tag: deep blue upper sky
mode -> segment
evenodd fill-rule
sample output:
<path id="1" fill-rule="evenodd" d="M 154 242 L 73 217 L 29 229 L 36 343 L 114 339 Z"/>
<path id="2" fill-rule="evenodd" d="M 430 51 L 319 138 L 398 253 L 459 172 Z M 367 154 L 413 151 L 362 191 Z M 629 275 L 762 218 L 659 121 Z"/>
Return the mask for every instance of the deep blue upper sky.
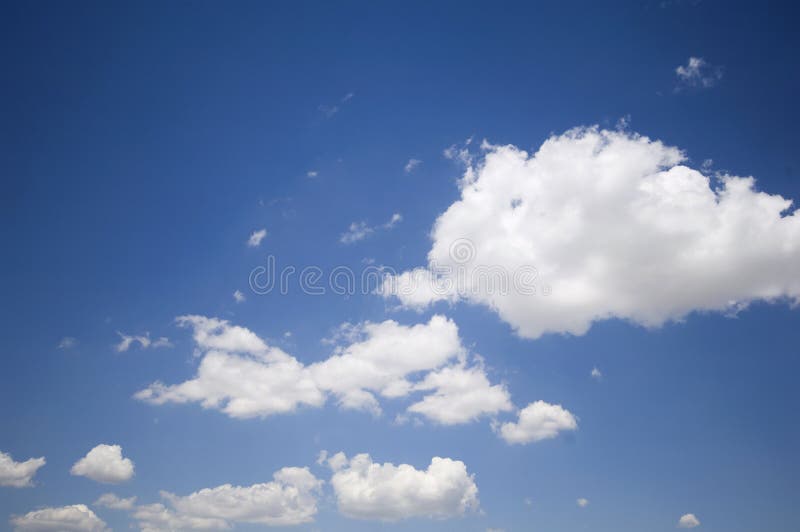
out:
<path id="1" fill-rule="evenodd" d="M 90 503 L 109 488 L 69 474 L 69 467 L 97 443 L 119 443 L 137 465 L 134 479 L 112 491 L 157 503 L 159 489 L 186 495 L 203 487 L 268 481 L 280 467 L 309 465 L 323 479 L 327 473 L 313 464 L 319 450 L 370 453 L 376 461 L 426 466 L 434 455 L 463 460 L 475 475 L 483 512 L 451 521 L 410 520 L 394 524 L 354 521 L 338 514 L 331 495 L 321 502 L 315 526 L 322 530 L 486 530 L 655 532 L 671 530 L 682 513 L 695 512 L 709 532 L 794 531 L 800 522 L 796 376 L 800 315 L 788 305 L 757 304 L 734 318 L 705 313 L 652 330 L 614 320 L 597 324 L 583 337 L 548 335 L 536 340 L 519 339 L 493 312 L 477 305 L 436 306 L 457 323 L 464 343 L 482 355 L 521 405 L 540 399 L 567 406 L 580 418 L 580 431 L 531 445 L 508 447 L 482 421 L 457 427 L 394 425 L 391 417 L 339 411 L 334 405 L 261 419 L 237 420 L 193 404 L 153 406 L 131 398 L 151 381 L 180 382 L 194 373 L 190 333 L 172 325 L 178 314 L 216 316 L 247 327 L 306 363 L 326 358 L 331 349 L 320 341 L 342 322 L 397 320 L 408 325 L 428 319 L 433 312 L 394 311 L 376 295 L 310 297 L 300 294 L 258 296 L 247 291 L 248 273 L 272 253 L 280 264 L 360 267 L 366 257 L 401 270 L 424 264 L 433 221 L 458 197 L 462 169 L 442 156 L 442 150 L 471 136 L 534 150 L 551 134 L 586 124 L 610 128 L 627 116 L 631 129 L 685 150 L 694 168 L 711 158 L 714 168 L 757 178 L 759 189 L 800 201 L 800 75 L 797 9 L 788 3 L 644 2 L 478 3 L 57 2 L 5 3 L 0 18 L 0 153 L 3 298 L 0 341 L 0 449 L 18 459 L 47 456 L 33 489 L 0 488 L 0 529 L 10 516 L 45 506 Z M 724 69 L 716 86 L 677 91 L 676 69 L 694 55 Z M 116 352 L 117 332 L 170 337 L 175 349 Z M 353 220 L 377 225 L 402 212 L 403 222 L 351 246 L 338 240 Z M 111 527 L 125 529 L 125 513 L 95 509 Z M 270 232 L 259 249 L 245 246 L 249 233 L 264 226 Z M 78 339 L 73 349 L 56 349 L 64 336 Z M 403 172 L 410 157 L 424 161 L 414 172 Z M 601 383 L 588 378 L 593 366 L 603 369 Z M 240 305 L 230 295 L 238 288 L 248 299 Z M 586 509 L 575 506 L 578 496 L 591 500 Z"/>

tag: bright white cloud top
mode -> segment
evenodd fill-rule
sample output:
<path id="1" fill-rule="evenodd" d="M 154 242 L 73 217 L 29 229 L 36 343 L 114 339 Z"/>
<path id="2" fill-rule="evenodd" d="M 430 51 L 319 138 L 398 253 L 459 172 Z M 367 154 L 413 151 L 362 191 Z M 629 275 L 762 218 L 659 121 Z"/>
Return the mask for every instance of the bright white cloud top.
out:
<path id="1" fill-rule="evenodd" d="M 45 465 L 46 461 L 44 457 L 31 458 L 22 462 L 16 462 L 10 454 L 0 451 L 0 486 L 21 488 L 33 486 L 33 479 L 38 469 Z"/>
<path id="2" fill-rule="evenodd" d="M 577 420 L 574 415 L 560 405 L 553 405 L 540 400 L 530 404 L 519 412 L 518 422 L 508 422 L 500 425 L 498 432 L 505 441 L 511 444 L 524 444 L 554 438 L 561 432 L 577 430 L 578 426 Z"/>
<path id="3" fill-rule="evenodd" d="M 426 470 L 419 470 L 408 464 L 374 463 L 368 454 L 359 454 L 348 460 L 343 453 L 339 453 L 326 460 L 334 472 L 330 482 L 333 487 L 339 511 L 350 518 L 391 521 L 416 517 L 445 518 L 460 516 L 479 509 L 478 492 L 473 476 L 469 474 L 463 462 L 446 458 L 434 457 Z"/>
<path id="4" fill-rule="evenodd" d="M 283 526 L 296 525 L 313 521 L 317 511 L 317 498 L 323 482 L 319 480 L 306 468 L 287 467 L 275 472 L 272 481 L 248 486 L 233 486 L 229 484 L 203 489 L 186 496 L 180 496 L 165 492 L 161 494 L 171 508 L 158 504 L 139 506 L 133 514 L 143 528 L 154 530 L 167 529 L 194 530 L 230 528 L 237 523 L 247 523 L 271 526 Z"/>
<path id="5" fill-rule="evenodd" d="M 709 176 L 687 165 L 686 157 L 679 149 L 631 132 L 578 128 L 546 140 L 534 155 L 514 146 L 483 145 L 484 155 L 477 163 L 470 157 L 461 159 L 468 165 L 461 183 L 461 197 L 438 218 L 434 226 L 428 266 L 387 279 L 381 291 L 385 297 L 398 297 L 403 305 L 421 309 L 439 300 L 462 300 L 490 307 L 522 337 L 535 338 L 547 333 L 584 334 L 595 321 L 617 318 L 654 328 L 697 311 L 734 312 L 755 301 L 799 300 L 800 296 L 800 217 L 786 198 L 757 191 L 753 177 Z M 491 278 L 498 271 L 504 272 L 509 290 Z"/>
<path id="6" fill-rule="evenodd" d="M 99 444 L 87 453 L 87 455 L 74 464 L 71 469 L 71 474 L 77 476 L 83 476 L 99 482 L 112 484 L 124 482 L 131 479 L 134 474 L 134 463 L 128 458 L 123 458 L 121 446 L 117 445 Z"/>
<path id="7" fill-rule="evenodd" d="M 33 511 L 21 516 L 12 517 L 11 522 L 15 531 L 24 532 L 104 532 L 109 530 L 105 522 L 98 517 L 93 511 L 83 504 L 53 508 L 45 508 Z"/>
<path id="8" fill-rule="evenodd" d="M 690 513 L 684 515 L 679 519 L 678 526 L 680 528 L 694 528 L 700 526 L 700 521 L 694 514 Z"/>
<path id="9" fill-rule="evenodd" d="M 279 348 L 269 346 L 252 331 L 219 319 L 194 316 L 178 317 L 178 323 L 193 328 L 200 363 L 195 378 L 173 386 L 157 382 L 135 394 L 135 398 L 155 404 L 199 402 L 203 407 L 220 410 L 233 418 L 264 417 L 275 414 L 292 412 L 301 407 L 321 407 L 329 397 L 334 398 L 340 408 L 362 410 L 378 415 L 383 411 L 379 399 L 400 399 L 421 392 L 427 394 L 408 408 L 409 414 L 420 415 L 436 423 L 447 424 L 465 423 L 486 415 L 513 410 L 505 385 L 490 383 L 480 360 L 470 356 L 462 344 L 455 322 L 436 314 L 428 322 L 408 326 L 389 320 L 379 323 L 366 322 L 342 328 L 332 355 L 324 361 L 305 365 Z"/>

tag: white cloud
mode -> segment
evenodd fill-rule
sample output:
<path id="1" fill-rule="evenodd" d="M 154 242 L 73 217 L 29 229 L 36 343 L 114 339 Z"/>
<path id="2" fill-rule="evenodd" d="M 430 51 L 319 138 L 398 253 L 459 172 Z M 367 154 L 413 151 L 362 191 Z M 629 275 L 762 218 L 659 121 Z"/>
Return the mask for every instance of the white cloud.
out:
<path id="1" fill-rule="evenodd" d="M 369 226 L 365 221 L 357 222 L 352 222 L 348 228 L 348 230 L 340 235 L 340 242 L 346 244 L 351 244 L 363 240 L 377 231 L 382 230 L 391 230 L 404 219 L 400 213 L 394 213 L 387 222 L 378 226 Z"/>
<path id="2" fill-rule="evenodd" d="M 72 475 L 83 476 L 102 483 L 120 483 L 131 479 L 134 474 L 134 464 L 129 458 L 123 458 L 121 446 L 115 445 L 99 444 L 88 452 L 86 456 L 74 464 L 70 471 Z"/>
<path id="3" fill-rule="evenodd" d="M 241 291 L 237 289 L 233 294 L 233 297 L 236 302 L 237 303 L 241 303 L 245 301 L 246 300 L 245 296 Z"/>
<path id="4" fill-rule="evenodd" d="M 588 506 L 590 504 L 589 503 L 588 499 L 584 498 L 578 498 L 576 502 L 576 503 L 579 507 L 584 508 Z"/>
<path id="5" fill-rule="evenodd" d="M 316 178 L 318 175 L 318 171 L 313 170 L 309 170 L 306 174 L 308 178 Z"/>
<path id="6" fill-rule="evenodd" d="M 127 335 L 118 331 L 117 333 L 120 337 L 120 342 L 115 346 L 116 352 L 125 352 L 138 343 L 141 349 L 155 348 L 170 347 L 174 347 L 167 337 L 160 337 L 155 340 L 151 340 L 149 333 L 146 332 L 142 335 Z"/>
<path id="7" fill-rule="evenodd" d="M 292 412 L 301 406 L 321 407 L 332 395 L 340 408 L 362 410 L 378 415 L 382 412 L 379 399 L 401 399 L 420 392 L 427 393 L 407 410 L 442 424 L 465 423 L 486 415 L 492 415 L 512 409 L 505 385 L 491 385 L 480 361 L 469 363 L 469 353 L 462 345 L 456 324 L 443 316 L 435 315 L 428 322 L 408 326 L 389 320 L 379 323 L 345 324 L 328 343 L 333 343 L 333 352 L 329 358 L 307 366 L 279 348 L 269 346 L 253 332 L 223 320 L 198 316 L 182 316 L 176 322 L 193 328 L 200 364 L 194 378 L 174 386 L 156 382 L 136 394 L 135 398 L 155 404 L 199 402 L 203 407 L 217 409 L 234 418 L 264 417 L 274 414 Z"/>
<path id="8" fill-rule="evenodd" d="M 31 458 L 23 462 L 18 462 L 14 461 L 10 454 L 0 451 L 0 486 L 13 487 L 21 488 L 33 486 L 33 479 L 38 469 L 45 465 L 46 461 L 44 457 L 35 458 Z"/>
<path id="9" fill-rule="evenodd" d="M 127 498 L 121 498 L 112 493 L 106 493 L 102 495 L 95 501 L 94 505 L 116 510 L 132 510 L 138 498 L 134 496 Z"/>
<path id="10" fill-rule="evenodd" d="M 513 410 L 509 394 L 504 385 L 491 385 L 481 365 L 469 368 L 459 364 L 431 372 L 421 382 L 414 386 L 415 390 L 434 390 L 434 392 L 408 408 L 409 412 L 421 414 L 434 421 L 444 425 L 449 425 L 467 423 L 485 415 L 495 415 L 501 412 Z"/>
<path id="11" fill-rule="evenodd" d="M 189 530 L 210 530 L 214 531 L 230 529 L 230 525 L 221 519 L 208 518 L 179 515 L 160 503 L 137 506 L 131 515 L 137 521 L 141 532 L 175 532 Z"/>
<path id="12" fill-rule="evenodd" d="M 158 504 L 138 507 L 134 515 L 144 530 L 188 530 L 227 529 L 238 523 L 247 523 L 271 526 L 289 526 L 313 521 L 317 511 L 317 497 L 323 482 L 317 479 L 307 468 L 288 467 L 275 472 L 272 481 L 243 487 L 227 484 L 212 488 L 203 489 L 186 496 L 180 496 L 165 492 L 160 493 L 171 508 Z"/>
<path id="13" fill-rule="evenodd" d="M 591 377 L 596 380 L 601 380 L 603 376 L 602 372 L 596 367 L 595 367 L 591 370 L 590 375 Z"/>
<path id="14" fill-rule="evenodd" d="M 254 231 L 250 236 L 247 242 L 247 247 L 256 247 L 260 246 L 261 242 L 268 235 L 267 230 L 262 228 L 262 229 Z"/>
<path id="15" fill-rule="evenodd" d="M 506 422 L 499 426 L 499 434 L 508 444 L 524 444 L 557 437 L 561 431 L 575 431 L 578 426 L 576 417 L 560 405 L 553 405 L 540 400 L 530 404 L 519 412 L 518 422 Z"/>
<path id="16" fill-rule="evenodd" d="M 724 175 L 712 179 L 685 164 L 685 156 L 680 150 L 631 132 L 580 128 L 550 138 L 532 155 L 516 147 L 483 145 L 484 157 L 469 165 L 461 183 L 461 196 L 434 223 L 428 267 L 388 278 L 381 293 L 386 297 L 397 296 L 405 306 L 421 308 L 436 301 L 461 299 L 489 307 L 523 337 L 534 338 L 546 333 L 584 334 L 595 321 L 617 318 L 654 328 L 697 311 L 735 311 L 756 300 L 800 299 L 800 219 L 786 198 L 757 191 L 753 178 Z M 486 269 L 499 268 L 510 285 L 487 282 Z M 422 280 L 427 286 L 408 290 L 412 279 Z"/>
<path id="17" fill-rule="evenodd" d="M 104 532 L 109 530 L 106 525 L 93 511 L 83 504 L 53 508 L 45 508 L 30 512 L 24 515 L 11 517 L 11 522 L 16 531 L 25 532 Z"/>
<path id="18" fill-rule="evenodd" d="M 711 65 L 702 58 L 698 57 L 690 57 L 685 65 L 678 66 L 675 71 L 681 87 L 694 87 L 709 88 L 715 85 L 723 76 L 723 68 Z"/>
<path id="19" fill-rule="evenodd" d="M 684 515 L 679 519 L 678 526 L 680 528 L 694 528 L 700 526 L 700 522 L 698 518 L 693 514 L 689 513 Z"/>
<path id="20" fill-rule="evenodd" d="M 61 339 L 58 345 L 58 349 L 70 349 L 76 346 L 77 342 L 76 338 L 72 337 L 65 337 Z"/>
<path id="21" fill-rule="evenodd" d="M 443 518 L 460 516 L 469 511 L 477 511 L 479 507 L 478 488 L 463 462 L 446 458 L 434 457 L 426 470 L 419 470 L 408 464 L 374 463 L 368 454 L 359 454 L 348 461 L 342 452 L 328 460 L 334 472 L 330 482 L 334 490 L 339 511 L 350 518 L 391 521 L 416 517 Z"/>
<path id="22" fill-rule="evenodd" d="M 421 160 L 414 158 L 410 158 L 412 159 L 409 159 L 404 168 L 405 173 L 410 173 L 414 171 L 422 162 Z"/>

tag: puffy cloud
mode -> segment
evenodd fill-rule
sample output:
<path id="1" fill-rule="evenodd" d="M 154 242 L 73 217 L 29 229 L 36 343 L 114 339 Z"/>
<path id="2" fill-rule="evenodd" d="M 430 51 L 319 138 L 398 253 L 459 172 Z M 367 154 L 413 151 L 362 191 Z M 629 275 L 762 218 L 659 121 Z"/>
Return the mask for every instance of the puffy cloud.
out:
<path id="1" fill-rule="evenodd" d="M 227 484 L 212 488 L 203 489 L 186 496 L 179 496 L 166 492 L 161 494 L 171 508 L 158 504 L 139 506 L 134 513 L 134 518 L 138 520 L 143 530 L 214 530 L 231 528 L 235 523 L 250 523 L 271 526 L 285 526 L 311 522 L 317 512 L 317 496 L 322 484 L 307 468 L 286 467 L 273 474 L 273 481 L 244 487 Z"/>
<path id="2" fill-rule="evenodd" d="M 604 377 L 603 376 L 602 372 L 596 367 L 595 367 L 591 370 L 590 375 L 591 377 L 596 380 L 600 380 Z"/>
<path id="3" fill-rule="evenodd" d="M 24 515 L 11 517 L 11 523 L 16 531 L 25 532 L 104 532 L 109 530 L 106 525 L 93 511 L 83 504 L 53 508 L 45 508 L 30 512 Z"/>
<path id="4" fill-rule="evenodd" d="M 13 487 L 28 487 L 33 486 L 33 479 L 38 469 L 45 465 L 46 461 L 44 457 L 35 458 L 31 458 L 23 462 L 18 462 L 14 461 L 10 454 L 0 451 L 0 486 Z"/>
<path id="5" fill-rule="evenodd" d="M 120 342 L 115 346 L 116 352 L 127 352 L 134 344 L 138 343 L 141 349 L 168 347 L 174 347 L 167 337 L 160 337 L 155 340 L 151 340 L 149 332 L 146 332 L 142 335 L 127 335 L 118 331 L 117 333 L 120 337 Z"/>
<path id="6" fill-rule="evenodd" d="M 467 365 L 467 351 L 462 345 L 455 322 L 436 314 L 428 322 L 406 327 L 390 319 L 379 324 L 368 322 L 341 327 L 333 341 L 334 351 L 328 359 L 307 366 L 280 349 L 268 345 L 251 331 L 218 319 L 193 316 L 178 317 L 178 323 L 192 327 L 199 354 L 202 358 L 195 377 L 183 383 L 168 386 L 158 382 L 137 393 L 134 397 L 154 404 L 198 402 L 204 407 L 217 409 L 235 418 L 261 417 L 294 411 L 299 406 L 321 407 L 331 395 L 341 408 L 363 410 L 378 414 L 382 411 L 378 398 L 399 399 L 420 392 L 429 393 L 408 410 L 443 424 L 462 423 L 510 409 L 508 394 L 504 386 L 490 384 L 481 364 Z"/>
<path id="7" fill-rule="evenodd" d="M 504 385 L 491 385 L 481 366 L 467 367 L 456 365 L 431 372 L 419 384 L 415 385 L 414 390 L 434 390 L 434 392 L 408 408 L 408 412 L 420 414 L 443 425 L 450 425 L 470 422 L 484 415 L 493 415 L 514 409 L 509 394 Z"/>
<path id="8" fill-rule="evenodd" d="M 588 506 L 589 504 L 589 500 L 585 498 L 577 498 L 576 503 L 579 507 L 584 508 Z"/>
<path id="9" fill-rule="evenodd" d="M 690 57 L 685 65 L 681 65 L 676 68 L 675 72 L 681 87 L 692 87 L 709 88 L 715 85 L 723 76 L 723 68 L 711 65 L 702 58 L 698 57 Z"/>
<path id="10" fill-rule="evenodd" d="M 574 415 L 560 405 L 554 405 L 540 400 L 530 404 L 519 412 L 518 422 L 506 422 L 499 426 L 499 435 L 509 444 L 524 444 L 557 437 L 561 431 L 574 431 L 578 428 L 577 420 Z"/>
<path id="11" fill-rule="evenodd" d="M 446 458 L 434 457 L 426 470 L 419 470 L 408 464 L 394 465 L 390 463 L 375 464 L 368 454 L 359 454 L 349 460 L 340 452 L 328 460 L 334 472 L 331 480 L 340 512 L 352 518 L 391 521 L 415 517 L 444 518 L 459 516 L 479 508 L 478 488 L 463 462 Z"/>
<path id="12" fill-rule="evenodd" d="M 461 299 L 489 307 L 523 337 L 535 338 L 549 332 L 583 335 L 595 321 L 619 318 L 652 328 L 697 311 L 735 312 L 751 302 L 800 298 L 800 218 L 788 199 L 756 190 L 754 178 L 723 175 L 711 178 L 685 164 L 685 155 L 676 148 L 627 131 L 608 131 L 595 128 L 578 128 L 550 138 L 532 155 L 514 146 L 483 145 L 484 156 L 474 163 L 466 158 L 467 170 L 461 182 L 461 197 L 438 218 L 434 226 L 427 267 L 387 278 L 380 292 L 386 297 L 396 296 L 406 306 L 420 308 L 437 301 Z"/>
<path id="13" fill-rule="evenodd" d="M 239 290 L 238 289 L 233 293 L 233 297 L 236 302 L 237 303 L 241 303 L 245 301 L 246 299 L 245 295 Z"/>
<path id="14" fill-rule="evenodd" d="M 266 229 L 260 229 L 252 232 L 248 239 L 247 244 L 248 247 L 259 247 L 262 241 L 268 234 Z"/>
<path id="15" fill-rule="evenodd" d="M 132 510 L 138 497 L 121 498 L 112 493 L 105 493 L 96 500 L 94 504 L 97 506 L 105 507 L 110 509 L 119 510 Z"/>
<path id="16" fill-rule="evenodd" d="M 679 519 L 678 526 L 680 528 L 694 528 L 700 526 L 700 522 L 698 518 L 693 514 L 689 513 L 684 515 Z"/>
<path id="17" fill-rule="evenodd" d="M 122 457 L 122 448 L 118 445 L 99 444 L 88 452 L 87 455 L 74 464 L 71 469 L 71 474 L 77 476 L 83 476 L 102 483 L 120 483 L 131 479 L 134 474 L 134 464 L 130 459 Z"/>

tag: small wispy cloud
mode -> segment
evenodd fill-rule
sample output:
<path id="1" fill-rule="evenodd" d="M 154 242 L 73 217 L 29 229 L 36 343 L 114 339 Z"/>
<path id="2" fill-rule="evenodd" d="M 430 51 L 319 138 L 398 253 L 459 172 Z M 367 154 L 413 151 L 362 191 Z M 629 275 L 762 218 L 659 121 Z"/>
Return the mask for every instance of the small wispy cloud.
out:
<path id="1" fill-rule="evenodd" d="M 137 343 L 141 349 L 174 347 L 173 345 L 167 337 L 160 337 L 154 340 L 151 340 L 149 332 L 146 332 L 142 335 L 128 335 L 118 331 L 116 332 L 120 337 L 120 342 L 115 346 L 116 352 L 126 352 Z"/>
<path id="2" fill-rule="evenodd" d="M 675 70 L 678 80 L 678 84 L 676 91 L 689 87 L 698 88 L 710 88 L 717 84 L 723 75 L 723 71 L 722 67 L 711 65 L 704 59 L 700 57 L 690 57 L 685 65 L 678 66 Z"/>
<path id="3" fill-rule="evenodd" d="M 405 173 L 410 173 L 414 171 L 422 162 L 423 161 L 415 158 L 410 158 L 412 159 L 409 159 L 404 168 Z"/>
<path id="4" fill-rule="evenodd" d="M 266 229 L 262 229 L 252 232 L 247 242 L 247 247 L 258 247 L 262 241 L 268 234 Z"/>
<path id="5" fill-rule="evenodd" d="M 698 518 L 693 514 L 689 513 L 684 515 L 679 519 L 678 526 L 680 528 L 694 528 L 700 526 L 700 522 Z"/>
<path id="6" fill-rule="evenodd" d="M 602 372 L 596 367 L 594 367 L 591 371 L 590 375 L 593 379 L 597 380 L 601 380 L 603 376 Z"/>
<path id="7" fill-rule="evenodd" d="M 71 349 L 77 345 L 77 339 L 73 337 L 68 336 L 61 339 L 57 347 L 59 349 Z"/>
<path id="8" fill-rule="evenodd" d="M 309 170 L 306 174 L 307 177 L 312 178 L 316 178 L 318 175 L 318 171 L 314 170 Z"/>
<path id="9" fill-rule="evenodd" d="M 331 118 L 337 114 L 342 108 L 342 106 L 346 104 L 352 100 L 355 95 L 354 92 L 349 92 L 342 97 L 337 104 L 329 105 L 322 104 L 318 106 L 318 110 L 327 118 Z"/>
<path id="10" fill-rule="evenodd" d="M 346 244 L 351 244 L 362 240 L 373 234 L 377 231 L 384 230 L 390 230 L 402 221 L 404 217 L 399 213 L 394 213 L 390 219 L 386 223 L 375 226 L 369 226 L 365 221 L 357 222 L 352 222 L 348 228 L 348 230 L 340 235 L 340 242 Z"/>
<path id="11" fill-rule="evenodd" d="M 578 498 L 576 502 L 579 507 L 584 508 L 589 505 L 589 500 L 585 498 Z"/>
<path id="12" fill-rule="evenodd" d="M 245 296 L 241 291 L 237 289 L 233 294 L 233 297 L 236 302 L 237 303 L 241 303 L 245 301 L 246 300 Z"/>

